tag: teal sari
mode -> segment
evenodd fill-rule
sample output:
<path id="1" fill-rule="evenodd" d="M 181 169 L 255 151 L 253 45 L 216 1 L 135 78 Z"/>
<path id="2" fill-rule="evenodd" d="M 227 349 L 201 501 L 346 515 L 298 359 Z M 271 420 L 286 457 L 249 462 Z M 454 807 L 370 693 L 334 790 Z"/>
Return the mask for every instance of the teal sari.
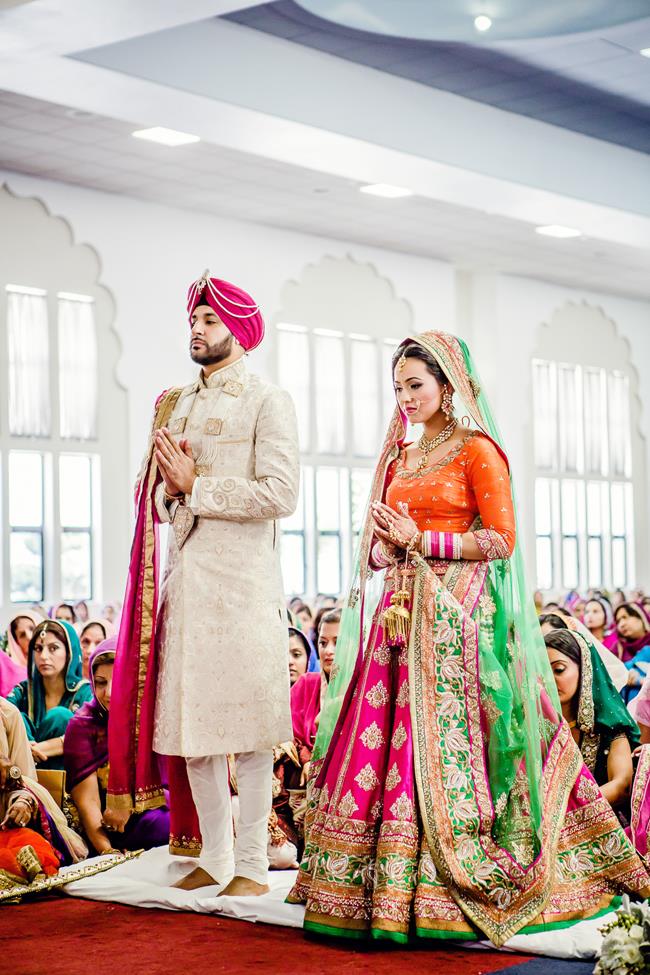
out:
<path id="1" fill-rule="evenodd" d="M 20 710 L 29 740 L 35 742 L 44 741 L 64 735 L 67 725 L 73 714 L 81 705 L 93 698 L 91 685 L 82 675 L 82 654 L 78 636 L 72 625 L 64 621 L 45 620 L 37 626 L 29 645 L 27 666 L 28 678 L 16 686 L 7 699 Z M 48 630 L 62 638 L 66 648 L 67 659 L 64 675 L 64 692 L 57 706 L 47 709 L 45 686 L 35 663 L 34 654 L 37 637 Z M 63 755 L 52 757 L 38 766 L 45 769 L 63 769 Z"/>

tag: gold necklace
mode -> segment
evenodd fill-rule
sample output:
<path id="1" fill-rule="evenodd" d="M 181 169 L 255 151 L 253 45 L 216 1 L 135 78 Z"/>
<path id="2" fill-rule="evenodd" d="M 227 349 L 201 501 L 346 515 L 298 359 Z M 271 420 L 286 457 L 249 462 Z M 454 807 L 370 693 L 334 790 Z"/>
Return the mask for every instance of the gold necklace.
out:
<path id="1" fill-rule="evenodd" d="M 422 451 L 423 455 L 418 462 L 416 467 L 416 471 L 420 471 L 428 464 L 428 455 L 445 442 L 450 439 L 457 425 L 457 418 L 452 418 L 448 425 L 435 437 L 430 439 L 423 433 L 418 442 L 418 448 Z"/>

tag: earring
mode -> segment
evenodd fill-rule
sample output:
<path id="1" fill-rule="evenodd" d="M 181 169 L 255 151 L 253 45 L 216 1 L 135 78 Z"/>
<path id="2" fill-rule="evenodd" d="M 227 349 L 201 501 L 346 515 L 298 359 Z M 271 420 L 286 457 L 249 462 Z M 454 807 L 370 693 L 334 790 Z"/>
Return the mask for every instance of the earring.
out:
<path id="1" fill-rule="evenodd" d="M 452 395 L 448 387 L 446 387 L 442 397 L 441 406 L 442 410 L 449 419 L 453 416 L 453 400 Z"/>

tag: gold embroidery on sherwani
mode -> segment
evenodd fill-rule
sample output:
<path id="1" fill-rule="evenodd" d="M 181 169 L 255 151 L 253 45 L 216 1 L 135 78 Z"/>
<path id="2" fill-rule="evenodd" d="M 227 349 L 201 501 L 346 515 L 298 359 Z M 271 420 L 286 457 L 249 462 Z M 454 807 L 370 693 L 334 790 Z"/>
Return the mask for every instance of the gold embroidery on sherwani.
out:
<path id="1" fill-rule="evenodd" d="M 244 358 L 184 388 L 174 415 L 188 417 L 183 434 L 202 473 L 186 505 L 196 514 L 196 523 L 182 549 L 169 531 L 168 556 L 160 597 L 158 652 L 160 661 L 156 699 L 154 749 L 165 754 L 200 755 L 261 750 L 292 737 L 286 665 L 286 621 L 280 567 L 277 521 L 295 506 L 299 469 L 294 407 L 287 393 L 248 373 Z M 223 424 L 220 435 L 204 433 L 207 422 L 219 419 Z M 156 506 L 162 520 L 170 519 L 159 493 Z M 234 385 L 229 393 L 224 389 L 231 381 Z"/>

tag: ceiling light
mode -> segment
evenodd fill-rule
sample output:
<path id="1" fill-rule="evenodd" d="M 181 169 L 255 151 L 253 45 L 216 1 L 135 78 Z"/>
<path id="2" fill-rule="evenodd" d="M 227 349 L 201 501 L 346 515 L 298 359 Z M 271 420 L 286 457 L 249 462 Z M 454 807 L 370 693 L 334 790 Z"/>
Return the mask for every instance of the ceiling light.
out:
<path id="1" fill-rule="evenodd" d="M 412 196 L 413 192 L 404 188 L 382 183 L 370 184 L 360 187 L 360 192 L 371 195 L 389 199 L 394 199 Z"/>
<path id="2" fill-rule="evenodd" d="M 547 225 L 534 228 L 538 234 L 550 237 L 565 239 L 578 237 L 582 236 L 581 231 L 573 228 L 560 225 Z"/>
<path id="3" fill-rule="evenodd" d="M 639 52 L 643 57 L 650 58 L 650 46 L 649 48 L 645 48 L 640 50 Z"/>
<path id="4" fill-rule="evenodd" d="M 153 127 L 132 132 L 133 137 L 157 143 L 168 146 L 178 146 L 193 143 L 200 141 L 200 137 L 163 127 Z"/>
<path id="5" fill-rule="evenodd" d="M 492 26 L 492 21 L 490 17 L 486 15 L 478 15 L 474 20 L 474 26 L 477 31 L 482 32 L 488 31 Z"/>

